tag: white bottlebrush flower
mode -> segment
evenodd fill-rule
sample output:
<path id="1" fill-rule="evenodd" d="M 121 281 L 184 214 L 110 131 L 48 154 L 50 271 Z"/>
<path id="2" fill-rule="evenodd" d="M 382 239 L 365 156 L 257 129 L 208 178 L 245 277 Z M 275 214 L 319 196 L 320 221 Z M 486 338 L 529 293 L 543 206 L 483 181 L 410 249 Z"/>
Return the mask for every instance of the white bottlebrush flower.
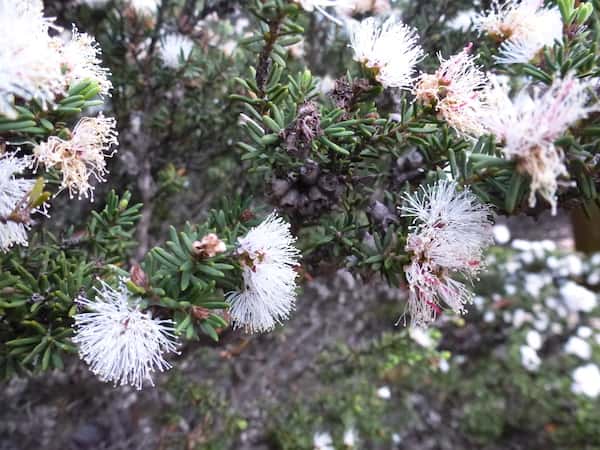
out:
<path id="1" fill-rule="evenodd" d="M 525 63 L 530 61 L 546 46 L 550 46 L 556 41 L 562 41 L 563 25 L 560 12 L 557 7 L 544 7 L 544 0 L 508 0 L 501 4 L 498 0 L 494 0 L 491 9 L 487 12 L 478 16 L 475 21 L 477 28 L 497 41 L 501 42 L 500 53 L 496 60 L 502 64 Z"/>
<path id="2" fill-rule="evenodd" d="M 78 345 L 81 358 L 90 366 L 91 371 L 104 381 L 111 382 L 115 385 L 130 385 L 140 390 L 145 382 L 153 384 L 151 376 L 156 370 L 163 371 L 172 367 L 165 359 L 166 353 L 177 351 L 177 341 L 172 321 L 152 318 L 150 313 L 141 311 L 139 305 L 140 299 L 131 296 L 124 282 L 116 289 L 103 282 L 97 289 L 94 301 L 83 297 L 78 297 L 75 303 L 89 311 L 79 313 L 74 316 L 76 333 L 72 340 Z"/>
<path id="3" fill-rule="evenodd" d="M 532 348 L 527 345 L 524 345 L 520 347 L 521 364 L 529 371 L 537 371 L 541 364 L 541 360 L 538 355 L 535 349 Z"/>
<path id="4" fill-rule="evenodd" d="M 192 40 L 187 36 L 177 33 L 172 33 L 165 36 L 161 41 L 159 49 L 159 55 L 165 66 L 175 69 L 179 68 L 181 64 L 181 58 L 185 61 L 188 59 L 192 51 L 194 44 Z"/>
<path id="5" fill-rule="evenodd" d="M 100 88 L 100 95 L 108 95 L 113 86 L 109 78 L 110 72 L 107 68 L 102 67 L 101 54 L 101 50 L 98 44 L 93 37 L 85 33 L 79 33 L 76 27 L 73 27 L 71 39 L 65 42 L 61 42 L 57 43 L 61 57 L 61 64 L 64 75 L 64 81 L 67 88 L 81 81 L 88 79 L 96 82 Z"/>
<path id="6" fill-rule="evenodd" d="M 446 60 L 439 54 L 440 66 L 434 74 L 422 74 L 415 87 L 414 92 L 417 99 L 424 104 L 433 107 L 440 119 L 445 121 L 460 134 L 467 137 L 479 137 L 486 131 L 482 120 L 486 106 L 486 91 L 488 80 L 486 76 L 476 65 L 476 57 L 470 54 L 472 45 L 470 44 L 460 52 Z"/>
<path id="7" fill-rule="evenodd" d="M 335 10 L 340 13 L 349 16 L 357 14 L 358 15 L 362 15 L 371 13 L 377 15 L 390 11 L 391 7 L 389 0 L 349 0 L 348 2 L 338 5 Z"/>
<path id="8" fill-rule="evenodd" d="M 382 23 L 373 17 L 360 21 L 352 21 L 349 26 L 350 38 L 350 45 L 354 52 L 354 59 L 373 71 L 377 80 L 385 87 L 397 87 L 409 89 L 412 83 L 416 64 L 423 58 L 423 51 L 417 42 L 418 37 L 415 31 L 401 22 L 397 18 L 391 17 Z"/>
<path id="9" fill-rule="evenodd" d="M 515 160 L 519 171 L 528 174 L 531 178 L 529 204 L 535 206 L 537 193 L 549 202 L 552 207 L 552 213 L 556 214 L 557 202 L 556 194 L 559 178 L 569 176 L 565 163 L 563 151 L 554 145 L 555 140 L 561 136 L 575 122 L 588 116 L 591 112 L 599 109 L 597 104 L 590 107 L 590 90 L 593 86 L 594 81 L 578 79 L 569 73 L 564 79 L 557 78 L 549 88 L 543 92 L 534 87 L 532 95 L 525 88 L 513 100 L 509 97 L 507 86 L 493 79 L 491 87 L 488 91 L 488 110 L 485 115 L 484 122 L 490 133 L 494 134 L 504 145 L 503 152 L 507 158 Z"/>
<path id="10" fill-rule="evenodd" d="M 55 94 L 62 91 L 63 85 L 63 76 L 61 72 L 59 55 L 48 32 L 50 27 L 54 27 L 52 19 L 44 17 L 42 0 L 0 0 L 0 27 L 3 31 L 0 35 L 0 113 L 12 117 L 17 117 L 13 107 L 15 98 L 31 99 L 36 98 L 44 105 L 54 100 Z"/>
<path id="11" fill-rule="evenodd" d="M 571 388 L 573 393 L 587 396 L 591 398 L 597 398 L 600 393 L 600 371 L 597 365 L 591 363 L 586 365 L 576 368 L 572 375 L 573 382 Z"/>
<path id="12" fill-rule="evenodd" d="M 75 193 L 80 197 L 93 198 L 94 186 L 90 185 L 93 178 L 102 183 L 107 172 L 105 158 L 112 156 L 114 152 L 111 147 L 118 144 L 115 118 L 104 118 L 101 113 L 97 118 L 86 117 L 81 119 L 74 128 L 68 141 L 52 135 L 47 141 L 40 144 L 34 148 L 34 155 L 38 165 L 42 164 L 47 168 L 56 168 L 62 172 L 62 180 L 61 189 L 67 189 L 72 198 Z"/>
<path id="13" fill-rule="evenodd" d="M 295 304 L 296 290 L 296 268 L 300 254 L 294 246 L 295 239 L 290 232 L 290 225 L 273 213 L 260 224 L 252 229 L 243 237 L 238 239 L 238 253 L 242 265 L 244 286 L 242 290 L 227 294 L 227 300 L 231 306 L 229 311 L 235 327 L 242 327 L 251 332 L 264 332 L 272 329 L 283 320 L 287 319 Z"/>
<path id="14" fill-rule="evenodd" d="M 475 196 L 468 190 L 458 192 L 456 183 L 441 179 L 434 186 L 423 187 L 421 192 L 405 196 L 405 203 L 401 209 L 402 215 L 414 218 L 407 240 L 406 250 L 411 254 L 411 262 L 404 268 L 409 290 L 407 310 L 411 317 L 411 326 L 422 327 L 433 321 L 441 311 L 441 305 L 445 304 L 458 314 L 464 313 L 464 305 L 471 300 L 472 294 L 464 283 L 451 277 L 453 273 L 461 274 L 469 280 L 476 276 L 483 263 L 483 249 L 492 243 L 492 225 L 490 221 L 490 210 L 479 202 Z"/>
<path id="15" fill-rule="evenodd" d="M 14 175 L 22 173 L 29 166 L 31 161 L 27 158 L 20 158 L 12 154 L 0 155 L 0 251 L 6 252 L 13 244 L 22 245 L 27 245 L 28 241 L 27 236 L 27 231 L 29 224 L 29 212 L 22 214 L 28 203 L 28 196 L 32 189 L 35 183 L 34 179 L 18 178 Z"/>

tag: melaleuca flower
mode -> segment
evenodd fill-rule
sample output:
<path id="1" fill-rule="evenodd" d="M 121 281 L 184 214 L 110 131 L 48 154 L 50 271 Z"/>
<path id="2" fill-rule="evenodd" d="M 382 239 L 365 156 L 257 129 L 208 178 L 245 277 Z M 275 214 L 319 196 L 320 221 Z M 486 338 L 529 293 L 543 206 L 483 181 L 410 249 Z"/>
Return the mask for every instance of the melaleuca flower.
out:
<path id="1" fill-rule="evenodd" d="M 109 79 L 110 73 L 108 69 L 101 66 L 102 61 L 100 59 L 101 51 L 97 43 L 94 38 L 85 33 L 79 33 L 77 28 L 73 27 L 71 40 L 64 42 L 59 42 L 58 45 L 61 56 L 61 64 L 64 75 L 64 81 L 67 88 L 81 81 L 88 79 L 97 83 L 100 88 L 100 94 L 104 95 L 108 95 L 112 85 Z"/>
<path id="2" fill-rule="evenodd" d="M 445 121 L 460 134 L 467 137 L 478 137 L 484 133 L 485 129 L 482 123 L 483 112 L 486 106 L 485 97 L 485 89 L 487 85 L 487 77 L 475 64 L 476 57 L 470 55 L 471 43 L 459 53 L 445 60 L 439 54 L 440 66 L 434 74 L 422 74 L 414 90 L 417 100 L 432 107 L 441 119 Z"/>
<path id="3" fill-rule="evenodd" d="M 500 5 L 499 0 L 494 0 L 490 11 L 483 15 L 479 15 L 475 21 L 477 28 L 491 36 L 495 40 L 502 43 L 500 47 L 500 55 L 496 58 L 498 62 L 506 64 L 519 63 L 526 63 L 533 59 L 545 46 L 551 45 L 556 41 L 561 41 L 563 26 L 560 11 L 555 7 L 544 7 L 544 0 L 509 0 Z"/>
<path id="4" fill-rule="evenodd" d="M 299 252 L 294 246 L 295 239 L 290 232 L 290 225 L 272 213 L 261 224 L 253 228 L 243 237 L 238 239 L 238 253 L 242 267 L 244 287 L 241 291 L 229 293 L 226 300 L 231 304 L 229 311 L 235 327 L 243 327 L 251 332 L 260 332 L 269 331 L 288 317 L 295 304 L 296 278 L 297 274 L 294 268 L 298 265 Z"/>
<path id="5" fill-rule="evenodd" d="M 376 15 L 388 12 L 391 8 L 389 0 L 349 0 L 346 4 L 337 6 L 336 10 L 343 14 L 350 16 L 351 15 L 362 15 L 372 13 Z"/>
<path id="6" fill-rule="evenodd" d="M 16 97 L 28 100 L 34 98 L 44 105 L 53 100 L 56 93 L 62 91 L 63 83 L 63 76 L 61 72 L 59 56 L 48 33 L 49 28 L 53 27 L 53 20 L 43 16 L 43 5 L 41 0 L 0 0 L 0 27 L 3 31 L 0 35 L 0 113 L 12 117 L 16 116 L 13 106 Z"/>
<path id="7" fill-rule="evenodd" d="M 181 65 L 181 57 L 185 62 L 189 57 L 194 45 L 193 41 L 187 36 L 177 33 L 173 33 L 165 36 L 162 40 L 159 49 L 159 55 L 165 66 L 176 69 Z"/>
<path id="8" fill-rule="evenodd" d="M 104 176 L 107 172 L 105 158 L 113 155 L 112 146 L 118 144 L 115 118 L 104 118 L 102 114 L 95 118 L 87 117 L 81 119 L 74 128 L 68 141 L 52 135 L 47 141 L 37 145 L 34 149 L 34 155 L 38 165 L 42 164 L 47 168 L 56 168 L 62 172 L 62 180 L 61 189 L 67 189 L 72 198 L 75 193 L 80 197 L 91 197 L 92 201 L 94 188 L 90 183 L 92 177 L 101 182 L 105 181 Z"/>
<path id="9" fill-rule="evenodd" d="M 353 21 L 349 28 L 351 46 L 354 52 L 354 59 L 373 71 L 377 80 L 385 87 L 392 87 L 409 88 L 412 83 L 415 66 L 423 56 L 423 51 L 417 43 L 417 35 L 415 31 L 392 16 L 382 23 L 373 18 L 367 18 L 360 22 Z"/>
<path id="10" fill-rule="evenodd" d="M 116 289 L 101 281 L 101 288 L 95 288 L 96 294 L 93 300 L 80 296 L 75 301 L 79 307 L 89 311 L 79 313 L 74 316 L 76 333 L 72 340 L 78 345 L 81 358 L 90 366 L 90 370 L 103 381 L 111 382 L 115 385 L 130 385 L 139 390 L 146 381 L 153 385 L 151 374 L 157 370 L 162 372 L 172 366 L 165 360 L 165 354 L 177 351 L 177 341 L 172 321 L 153 318 L 149 312 L 145 312 L 140 309 L 140 299 L 132 296 L 123 282 Z"/>
<path id="11" fill-rule="evenodd" d="M 475 276 L 481 268 L 484 248 L 492 243 L 492 228 L 489 209 L 480 203 L 469 190 L 458 191 L 456 183 L 441 179 L 434 185 L 421 188 L 421 192 L 404 197 L 405 203 L 401 208 L 402 215 L 413 218 L 413 222 L 407 240 L 406 250 L 411 256 L 410 263 L 404 268 L 409 290 L 409 296 L 407 308 L 413 326 L 424 326 L 433 321 L 446 305 L 459 315 L 465 312 L 464 305 L 471 300 L 472 294 L 464 283 L 453 278 L 453 274 L 460 274 L 469 281 Z"/>
<path id="12" fill-rule="evenodd" d="M 35 184 L 35 179 L 16 178 L 15 174 L 20 174 L 29 166 L 31 161 L 27 158 L 20 158 L 10 154 L 0 155 L 0 250 L 6 252 L 13 244 L 23 245 L 27 245 L 28 241 L 27 236 L 27 230 L 29 226 L 28 196 Z"/>
<path id="13" fill-rule="evenodd" d="M 569 127 L 579 120 L 588 116 L 590 112 L 599 110 L 598 104 L 590 105 L 590 93 L 596 81 L 580 80 L 570 74 L 563 79 L 557 78 L 549 88 L 543 92 L 534 87 L 531 95 L 525 88 L 513 100 L 508 96 L 508 87 L 493 79 L 493 87 L 488 94 L 490 108 L 485 117 L 486 127 L 504 144 L 503 152 L 506 157 L 517 161 L 517 170 L 529 175 L 531 179 L 529 203 L 531 207 L 536 205 L 536 192 L 549 202 L 555 215 L 557 204 L 556 194 L 559 178 L 568 176 L 564 154 L 554 143 Z"/>

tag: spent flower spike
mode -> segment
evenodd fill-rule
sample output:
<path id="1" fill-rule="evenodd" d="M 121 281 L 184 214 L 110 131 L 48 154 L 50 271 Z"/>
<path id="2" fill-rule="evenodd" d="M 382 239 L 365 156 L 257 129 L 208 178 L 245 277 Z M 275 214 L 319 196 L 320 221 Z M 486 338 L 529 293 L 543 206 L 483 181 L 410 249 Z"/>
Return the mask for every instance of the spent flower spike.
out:
<path id="1" fill-rule="evenodd" d="M 78 345 L 81 358 L 89 365 L 91 370 L 103 381 L 111 382 L 115 385 L 130 385 L 140 390 L 146 381 L 153 385 L 151 374 L 157 370 L 162 372 L 172 366 L 164 359 L 167 353 L 176 352 L 178 343 L 172 321 L 153 318 L 149 312 L 144 312 L 140 307 L 140 298 L 132 297 L 122 279 L 118 288 L 114 288 L 104 282 L 96 290 L 95 298 L 91 300 L 83 296 L 78 297 L 75 301 L 79 307 L 89 310 L 75 315 L 75 326 L 76 331 L 73 341 Z"/>
<path id="2" fill-rule="evenodd" d="M 371 17 L 360 21 L 351 21 L 349 26 L 350 44 L 354 52 L 354 59 L 373 71 L 377 80 L 385 87 L 395 87 L 410 89 L 414 78 L 415 65 L 423 58 L 423 51 L 417 42 L 418 38 L 416 31 L 404 24 L 395 17 L 391 17 L 382 23 L 376 19 Z"/>
<path id="3" fill-rule="evenodd" d="M 479 203 L 476 197 L 468 190 L 458 191 L 455 182 L 440 180 L 436 184 L 425 187 L 418 193 L 405 195 L 405 204 L 401 207 L 402 216 L 413 218 L 413 223 L 407 239 L 406 249 L 411 255 L 411 262 L 404 268 L 409 290 L 407 310 L 411 318 L 411 326 L 422 327 L 435 320 L 445 304 L 458 314 L 464 313 L 464 305 L 470 301 L 473 295 L 464 283 L 451 278 L 453 273 L 460 274 L 468 280 L 472 280 L 483 266 L 483 250 L 493 242 L 489 208 Z"/>
<path id="4" fill-rule="evenodd" d="M 238 253 L 242 267 L 244 286 L 242 290 L 229 293 L 226 300 L 231 304 L 229 312 L 235 327 L 243 327 L 251 332 L 264 332 L 272 329 L 283 320 L 287 319 L 295 304 L 297 274 L 295 270 L 300 254 L 294 246 L 295 239 L 290 232 L 290 225 L 273 213 L 260 224 L 252 229 L 243 237 L 238 239 Z"/>
<path id="5" fill-rule="evenodd" d="M 67 189 L 72 198 L 76 193 L 80 197 L 93 198 L 94 187 L 89 183 L 93 177 L 98 181 L 105 181 L 104 175 L 107 173 L 105 157 L 111 157 L 114 153 L 113 146 L 118 144 L 115 118 L 106 118 L 101 114 L 97 117 L 84 117 L 76 125 L 69 140 L 64 140 L 56 136 L 52 136 L 35 147 L 34 154 L 38 165 L 42 164 L 47 168 L 58 168 L 62 173 L 62 180 L 61 189 Z"/>

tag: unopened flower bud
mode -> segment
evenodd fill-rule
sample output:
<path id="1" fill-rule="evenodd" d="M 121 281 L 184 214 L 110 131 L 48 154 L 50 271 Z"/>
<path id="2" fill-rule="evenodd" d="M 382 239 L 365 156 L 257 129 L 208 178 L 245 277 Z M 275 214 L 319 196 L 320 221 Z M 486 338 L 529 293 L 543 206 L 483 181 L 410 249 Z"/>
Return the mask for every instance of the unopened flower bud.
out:
<path id="1" fill-rule="evenodd" d="M 145 291 L 149 286 L 149 280 L 147 274 L 143 270 L 139 264 L 135 263 L 131 266 L 130 274 L 130 278 L 133 283 L 137 286 L 142 287 Z"/>
<path id="2" fill-rule="evenodd" d="M 217 234 L 211 233 L 202 238 L 200 241 L 194 241 L 192 245 L 192 249 L 193 253 L 196 257 L 202 258 L 209 257 L 213 257 L 220 253 L 226 252 L 226 244 L 218 238 Z"/>

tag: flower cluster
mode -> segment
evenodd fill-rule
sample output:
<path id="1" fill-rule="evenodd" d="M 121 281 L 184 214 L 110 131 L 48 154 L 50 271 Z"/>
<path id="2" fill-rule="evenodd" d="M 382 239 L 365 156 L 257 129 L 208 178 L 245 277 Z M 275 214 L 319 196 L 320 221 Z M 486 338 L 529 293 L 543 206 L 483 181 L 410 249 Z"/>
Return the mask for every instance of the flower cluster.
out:
<path id="1" fill-rule="evenodd" d="M 0 0 L 0 27 L 5 31 L 0 38 L 0 113 L 15 118 L 14 102 L 17 97 L 28 100 L 35 98 L 44 105 L 52 103 L 56 96 L 65 94 L 70 85 L 84 79 L 89 79 L 99 84 L 101 94 L 107 94 L 111 88 L 107 69 L 100 66 L 99 50 L 93 38 L 74 29 L 70 40 L 64 42 L 60 37 L 51 37 L 48 31 L 52 28 L 60 30 L 50 18 L 44 17 L 42 0 Z"/>
<path id="2" fill-rule="evenodd" d="M 141 389 L 145 381 L 153 385 L 151 374 L 157 370 L 163 371 L 172 367 L 165 359 L 166 354 L 177 350 L 177 341 L 172 322 L 155 318 L 140 308 L 140 299 L 132 297 L 124 283 L 115 289 L 102 281 L 100 288 L 96 288 L 96 295 L 93 301 L 82 296 L 76 299 L 77 305 L 90 311 L 81 312 L 75 315 L 75 323 L 76 333 L 73 340 L 78 346 L 81 357 L 90 367 L 92 371 L 104 381 L 112 382 L 116 385 L 130 385 Z"/>
<path id="3" fill-rule="evenodd" d="M 402 215 L 413 219 L 412 227 L 407 239 L 406 249 L 411 255 L 410 263 L 405 267 L 405 273 L 408 284 L 409 294 L 407 309 L 411 319 L 411 326 L 424 326 L 433 321 L 442 310 L 441 305 L 445 304 L 458 314 L 464 313 L 464 305 L 471 300 L 472 294 L 463 282 L 454 279 L 451 274 L 459 274 L 471 280 L 482 267 L 482 255 L 484 248 L 493 242 L 489 207 L 480 204 L 475 196 L 468 190 L 458 191 L 456 183 L 441 179 L 434 185 L 422 188 L 420 193 L 405 196 L 405 203 L 401 208 Z"/>
<path id="4" fill-rule="evenodd" d="M 35 180 L 31 179 L 18 178 L 14 175 L 22 173 L 27 168 L 30 163 L 29 158 L 20 158 L 14 155 L 8 154 L 0 155 L 0 251 L 6 252 L 13 244 L 27 245 L 27 230 L 30 220 L 28 206 L 29 195 L 35 184 Z"/>
<path id="5" fill-rule="evenodd" d="M 544 0 L 509 0 L 501 4 L 497 0 L 493 0 L 492 7 L 487 13 L 477 16 L 475 20 L 476 27 L 481 31 L 486 33 L 496 41 L 501 42 L 500 51 L 497 61 L 504 64 L 525 63 L 530 61 L 546 46 L 552 45 L 556 41 L 561 42 L 563 27 L 560 11 L 555 7 L 544 7 Z"/>
<path id="6" fill-rule="evenodd" d="M 61 189 L 67 189 L 71 197 L 75 194 L 93 199 L 94 186 L 90 185 L 90 180 L 94 178 L 99 181 L 105 181 L 104 175 L 107 174 L 105 157 L 111 157 L 114 153 L 110 148 L 118 143 L 115 118 L 105 118 L 101 113 L 97 118 L 85 117 L 79 121 L 72 132 L 70 139 L 64 140 L 56 136 L 52 136 L 46 141 L 41 143 L 34 148 L 34 155 L 38 164 L 42 164 L 47 168 L 58 168 L 62 173 L 62 180 Z"/>
<path id="7" fill-rule="evenodd" d="M 236 327 L 243 327 L 252 332 L 260 332 L 269 331 L 288 317 L 295 304 L 297 275 L 295 268 L 298 264 L 299 252 L 294 246 L 295 239 L 290 232 L 290 225 L 272 213 L 259 225 L 251 229 L 246 236 L 238 239 L 238 253 L 243 272 L 243 290 L 229 293 L 227 299 L 231 306 L 229 312 Z"/>
<path id="8" fill-rule="evenodd" d="M 440 54 L 440 66 L 434 74 L 422 74 L 414 89 L 415 97 L 421 102 L 432 107 L 436 113 L 460 134 L 469 137 L 478 137 L 486 132 L 482 121 L 482 117 L 486 108 L 486 97 L 487 77 L 475 64 L 476 58 L 470 54 L 472 45 L 468 44 L 461 52 L 445 60 Z"/>
<path id="9" fill-rule="evenodd" d="M 184 35 L 176 33 L 172 33 L 165 36 L 162 40 L 159 49 L 159 55 L 165 66 L 174 69 L 180 68 L 181 62 L 182 57 L 184 61 L 188 59 L 194 46 L 193 41 L 188 37 Z"/>
<path id="10" fill-rule="evenodd" d="M 375 79 L 385 87 L 397 87 L 409 89 L 412 84 L 415 65 L 423 58 L 423 51 L 417 43 L 417 35 L 415 31 L 395 18 L 391 17 L 381 24 L 376 18 L 367 18 L 360 22 L 353 21 L 350 25 L 350 44 L 354 52 L 354 59 L 374 72 Z"/>
<path id="11" fill-rule="evenodd" d="M 524 89 L 513 99 L 509 98 L 508 87 L 494 79 L 488 94 L 490 107 L 489 113 L 485 115 L 485 124 L 488 130 L 504 144 L 503 151 L 506 157 L 516 161 L 518 170 L 529 175 L 531 179 L 529 205 L 536 206 L 536 192 L 550 203 L 553 213 L 556 213 L 557 202 L 556 195 L 559 177 L 568 176 L 564 154 L 554 143 L 571 125 L 598 109 L 597 105 L 589 107 L 590 91 L 594 82 L 576 78 L 573 74 L 568 74 L 564 79 L 557 78 L 551 86 L 544 91 L 532 87 L 532 95 Z"/>

